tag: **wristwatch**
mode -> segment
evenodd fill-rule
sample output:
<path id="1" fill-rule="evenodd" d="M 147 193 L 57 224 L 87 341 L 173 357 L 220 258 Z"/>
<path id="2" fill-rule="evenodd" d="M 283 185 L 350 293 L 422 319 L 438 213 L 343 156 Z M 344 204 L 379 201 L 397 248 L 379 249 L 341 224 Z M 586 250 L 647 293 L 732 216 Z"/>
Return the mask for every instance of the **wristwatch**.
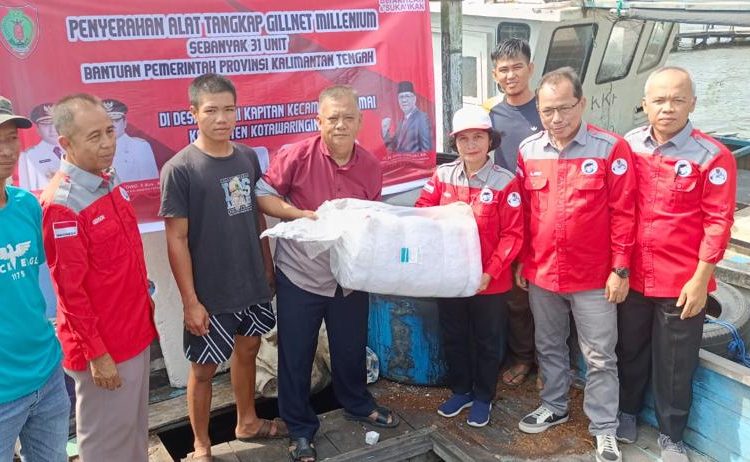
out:
<path id="1" fill-rule="evenodd" d="M 621 278 L 628 278 L 630 273 L 629 269 L 625 267 L 614 267 L 611 271 Z"/>

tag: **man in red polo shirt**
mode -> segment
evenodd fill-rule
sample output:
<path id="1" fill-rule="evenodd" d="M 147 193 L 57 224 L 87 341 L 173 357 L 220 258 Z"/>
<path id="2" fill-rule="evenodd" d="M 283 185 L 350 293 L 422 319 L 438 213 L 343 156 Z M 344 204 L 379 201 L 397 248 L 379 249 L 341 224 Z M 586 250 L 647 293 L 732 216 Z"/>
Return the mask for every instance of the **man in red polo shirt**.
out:
<path id="1" fill-rule="evenodd" d="M 638 182 L 638 227 L 632 266 L 631 291 L 618 313 L 619 342 L 620 408 L 618 440 L 631 443 L 636 440 L 636 416 L 640 411 L 650 374 L 656 414 L 661 434 L 658 440 L 664 462 L 688 460 L 682 439 L 691 403 L 692 376 L 697 366 L 708 293 L 716 288 L 713 271 L 728 244 L 735 206 L 736 182 L 736 162 L 730 151 L 723 145 L 693 127 L 688 118 L 696 103 L 694 84 L 688 72 L 682 68 L 667 67 L 654 71 L 647 81 L 642 103 L 650 124 L 632 131 L 625 136 L 633 150 Z"/>
<path id="2" fill-rule="evenodd" d="M 148 461 L 148 404 L 150 352 L 149 345 L 156 336 L 152 313 L 153 303 L 149 295 L 142 244 L 135 215 L 127 193 L 121 186 L 111 166 L 115 150 L 115 134 L 113 124 L 100 100 L 88 94 L 77 94 L 62 99 L 54 107 L 53 120 L 66 156 L 42 195 L 44 246 L 58 299 L 57 312 L 58 333 L 64 352 L 63 366 L 76 383 L 77 444 L 82 461 Z"/>
<path id="3" fill-rule="evenodd" d="M 523 182 L 528 229 L 527 240 L 518 270 L 518 286 L 528 287 L 536 333 L 535 337 L 539 366 L 544 377 L 540 407 L 523 418 L 518 427 L 526 433 L 538 433 L 568 420 L 568 394 L 570 383 L 568 348 L 566 342 L 569 332 L 569 314 L 573 313 L 581 350 L 587 365 L 584 410 L 590 420 L 589 431 L 596 439 L 596 461 L 620 461 L 621 457 L 616 441 L 618 384 L 615 350 L 617 335 L 615 304 L 624 300 L 628 290 L 628 275 L 635 223 L 635 180 L 630 149 L 623 138 L 581 121 L 586 101 L 579 78 L 571 68 L 562 68 L 544 75 L 537 91 L 538 108 L 545 130 L 526 139 L 519 148 L 518 173 Z"/>
<path id="4" fill-rule="evenodd" d="M 319 427 L 319 421 L 309 401 L 311 371 L 321 322 L 325 320 L 329 341 L 334 391 L 348 418 L 383 427 L 397 426 L 394 413 L 376 404 L 366 387 L 366 371 L 365 352 L 369 304 L 368 293 L 348 290 L 339 286 L 332 273 L 328 253 L 311 260 L 298 243 L 280 238 L 276 244 L 277 286 L 277 314 L 279 357 L 279 413 L 288 426 L 290 437 L 290 455 L 293 460 L 314 461 L 316 457 L 313 439 Z M 266 173 L 256 184 L 259 207 L 264 213 L 286 220 L 315 216 L 314 212 L 324 201 L 339 198 L 379 200 L 382 186 L 382 171 L 378 160 L 355 142 L 362 120 L 357 95 L 351 87 L 339 85 L 324 89 L 320 94 L 317 119 L 321 134 L 284 147 L 276 153 Z"/>

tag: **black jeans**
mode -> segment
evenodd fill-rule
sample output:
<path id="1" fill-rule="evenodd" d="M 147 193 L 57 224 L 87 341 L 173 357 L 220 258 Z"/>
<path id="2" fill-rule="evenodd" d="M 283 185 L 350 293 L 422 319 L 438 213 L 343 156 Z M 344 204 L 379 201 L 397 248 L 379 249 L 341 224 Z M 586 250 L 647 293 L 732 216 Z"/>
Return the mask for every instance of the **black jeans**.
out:
<path id="1" fill-rule="evenodd" d="M 675 442 L 682 441 L 692 400 L 692 380 L 699 361 L 698 355 L 702 339 L 705 309 L 695 316 L 684 320 L 680 319 L 681 308 L 675 306 L 676 298 L 647 297 L 638 292 L 631 290 L 625 301 L 618 306 L 618 339 L 617 350 L 620 387 L 620 411 L 630 414 L 639 414 L 649 380 L 651 376 L 656 415 L 661 433 L 668 435 Z"/>
<path id="2" fill-rule="evenodd" d="M 444 349 L 448 367 L 449 386 L 454 393 L 466 394 L 472 392 L 476 400 L 490 402 L 494 399 L 501 360 L 501 346 L 506 335 L 507 315 L 506 294 L 491 294 L 460 298 L 438 299 L 439 317 Z"/>
<path id="3" fill-rule="evenodd" d="M 278 402 L 280 415 L 287 425 L 292 438 L 304 437 L 312 440 L 320 425 L 318 418 L 309 401 L 312 368 L 321 322 L 325 319 L 329 344 L 333 388 L 336 398 L 345 410 L 353 415 L 368 416 L 376 407 L 375 401 L 366 387 L 366 350 L 369 304 L 368 293 L 356 291 L 344 297 L 340 287 L 333 298 L 308 292 L 298 287 L 277 269 L 277 314 L 278 336 Z"/>

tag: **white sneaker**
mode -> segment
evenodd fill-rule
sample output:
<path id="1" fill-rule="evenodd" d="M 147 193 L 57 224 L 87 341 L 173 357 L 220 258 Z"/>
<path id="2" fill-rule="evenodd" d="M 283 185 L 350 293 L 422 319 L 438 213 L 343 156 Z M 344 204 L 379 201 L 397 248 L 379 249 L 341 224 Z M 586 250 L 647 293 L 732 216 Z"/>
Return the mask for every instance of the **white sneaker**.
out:
<path id="1" fill-rule="evenodd" d="M 568 421 L 569 417 L 568 413 L 561 415 L 557 415 L 551 410 L 543 405 L 534 411 L 526 416 L 519 422 L 518 426 L 521 431 L 532 434 L 540 433 L 557 424 L 561 424 Z"/>
<path id="2" fill-rule="evenodd" d="M 615 435 L 596 435 L 597 446 L 596 449 L 596 462 L 620 462 L 622 459 L 617 443 Z"/>

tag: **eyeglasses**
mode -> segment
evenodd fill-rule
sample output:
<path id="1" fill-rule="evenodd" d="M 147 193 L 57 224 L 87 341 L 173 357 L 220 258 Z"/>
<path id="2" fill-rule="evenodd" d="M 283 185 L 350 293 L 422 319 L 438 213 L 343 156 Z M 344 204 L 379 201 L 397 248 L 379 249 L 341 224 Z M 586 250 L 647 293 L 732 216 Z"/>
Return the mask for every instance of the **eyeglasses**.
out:
<path id="1" fill-rule="evenodd" d="M 539 111 L 542 116 L 547 119 L 554 117 L 555 112 L 559 112 L 560 116 L 565 116 L 569 115 L 576 106 L 580 103 L 581 99 L 579 98 L 574 104 L 570 105 L 565 105 L 557 107 L 551 107 L 539 108 Z"/>

